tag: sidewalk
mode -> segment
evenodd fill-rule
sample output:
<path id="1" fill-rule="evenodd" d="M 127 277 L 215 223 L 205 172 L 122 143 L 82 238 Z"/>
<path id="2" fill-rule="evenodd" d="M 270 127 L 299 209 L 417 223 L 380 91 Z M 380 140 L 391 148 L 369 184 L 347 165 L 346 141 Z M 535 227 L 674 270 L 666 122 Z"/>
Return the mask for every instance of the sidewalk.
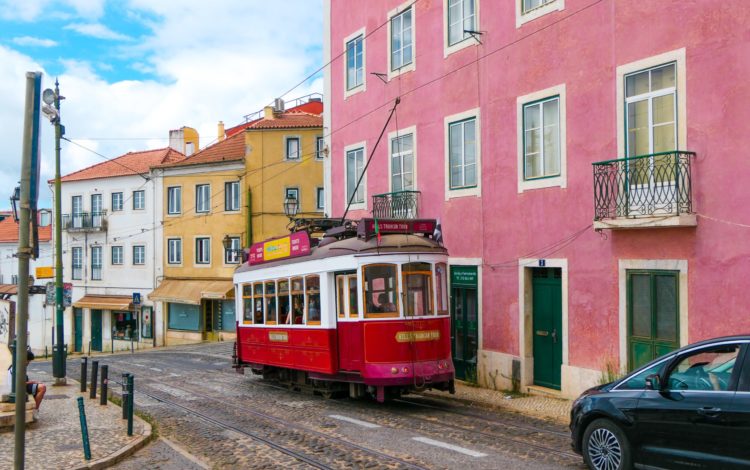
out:
<path id="1" fill-rule="evenodd" d="M 88 399 L 89 393 L 80 393 L 80 384 L 68 377 L 68 385 L 55 387 L 51 386 L 52 378 L 49 374 L 30 373 L 30 379 L 47 383 L 47 392 L 39 411 L 37 421 L 27 425 L 25 455 L 26 468 L 93 469 L 104 468 L 131 454 L 147 443 L 151 433 L 151 426 L 139 418 L 134 416 L 133 429 L 133 436 L 127 437 L 126 420 L 121 419 L 122 409 L 110 402 L 105 406 L 99 405 L 99 394 L 95 400 Z M 14 434 L 13 429 L 0 433 L 0 468 L 12 468 L 14 453 Z M 78 396 L 83 396 L 88 427 L 91 455 L 90 462 L 84 459 L 80 422 L 77 400 Z"/>
<path id="2" fill-rule="evenodd" d="M 496 408 L 551 421 L 559 424 L 568 425 L 570 417 L 571 400 L 532 395 L 512 395 L 503 392 L 468 385 L 460 381 L 456 381 L 456 395 L 446 395 L 445 392 L 425 391 L 423 395 L 458 400 L 467 404 Z"/>

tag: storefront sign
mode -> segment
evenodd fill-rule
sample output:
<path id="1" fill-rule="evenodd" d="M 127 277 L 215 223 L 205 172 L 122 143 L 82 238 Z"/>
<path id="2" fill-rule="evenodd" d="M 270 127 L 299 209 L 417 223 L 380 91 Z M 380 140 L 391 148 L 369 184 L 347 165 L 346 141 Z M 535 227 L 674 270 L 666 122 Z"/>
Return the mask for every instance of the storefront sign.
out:
<path id="1" fill-rule="evenodd" d="M 54 276 L 54 268 L 50 266 L 46 266 L 42 267 L 36 267 L 35 270 L 35 274 L 37 279 L 46 279 L 53 278 Z"/>
<path id="2" fill-rule="evenodd" d="M 307 232 L 295 232 L 287 236 L 253 244 L 250 250 L 248 263 L 252 265 L 280 259 L 302 256 L 310 254 L 311 249 L 309 236 Z"/>
<path id="3" fill-rule="evenodd" d="M 288 333 L 284 331 L 269 331 L 269 335 L 268 337 L 270 342 L 288 342 Z"/>
<path id="4" fill-rule="evenodd" d="M 450 266 L 451 280 L 451 287 L 465 287 L 476 288 L 478 285 L 478 271 L 476 266 L 457 266 L 454 265 Z"/>
<path id="5" fill-rule="evenodd" d="M 439 330 L 420 330 L 416 331 L 407 331 L 397 332 L 396 337 L 396 341 L 400 343 L 411 342 L 417 342 L 434 341 L 440 339 L 441 335 Z"/>

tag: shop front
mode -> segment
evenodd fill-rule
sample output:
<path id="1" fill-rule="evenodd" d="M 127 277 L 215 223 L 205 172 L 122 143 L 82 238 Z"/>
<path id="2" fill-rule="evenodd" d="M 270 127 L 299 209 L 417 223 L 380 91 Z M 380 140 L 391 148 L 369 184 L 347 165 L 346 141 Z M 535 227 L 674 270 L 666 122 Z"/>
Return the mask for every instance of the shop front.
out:
<path id="1" fill-rule="evenodd" d="M 76 352 L 101 351 L 116 351 L 140 349 L 154 346 L 154 329 L 153 306 L 147 305 L 132 305 L 132 296 L 98 295 L 86 295 L 73 303 L 75 348 Z"/>

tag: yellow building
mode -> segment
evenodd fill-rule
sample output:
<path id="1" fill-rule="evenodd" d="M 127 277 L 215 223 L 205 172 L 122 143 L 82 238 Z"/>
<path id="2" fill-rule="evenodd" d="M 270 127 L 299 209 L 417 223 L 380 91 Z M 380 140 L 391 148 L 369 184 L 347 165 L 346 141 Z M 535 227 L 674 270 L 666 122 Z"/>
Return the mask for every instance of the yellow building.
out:
<path id="1" fill-rule="evenodd" d="M 209 340 L 230 340 L 235 336 L 235 308 L 233 299 L 232 274 L 242 261 L 242 251 L 255 242 L 287 233 L 290 221 L 284 211 L 284 200 L 293 196 L 298 202 L 298 218 L 322 217 L 324 204 L 323 183 L 322 104 L 317 99 L 285 111 L 266 107 L 258 117 L 224 132 L 223 125 L 219 125 L 219 142 L 203 149 L 179 163 L 159 166 L 152 171 L 161 180 L 163 212 L 163 280 L 149 296 L 161 311 L 166 344 L 178 344 Z"/>

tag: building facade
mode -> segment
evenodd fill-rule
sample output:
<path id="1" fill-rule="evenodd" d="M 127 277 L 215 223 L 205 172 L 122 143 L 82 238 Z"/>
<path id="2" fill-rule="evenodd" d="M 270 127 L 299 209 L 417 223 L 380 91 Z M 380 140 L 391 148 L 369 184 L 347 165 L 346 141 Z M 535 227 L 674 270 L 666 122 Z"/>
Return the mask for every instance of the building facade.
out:
<path id="1" fill-rule="evenodd" d="M 734 81 L 750 69 L 746 28 L 750 13 L 743 2 L 631 2 L 620 0 L 516 0 L 505 2 L 467 0 L 358 2 L 358 8 L 343 0 L 325 1 L 325 60 L 326 132 L 331 155 L 326 167 L 327 211 L 340 217 L 352 202 L 347 217 L 438 217 L 450 256 L 453 359 L 459 376 L 487 387 L 574 396 L 615 372 L 628 371 L 664 352 L 697 340 L 749 330 L 750 320 L 742 308 L 750 299 L 743 282 L 750 257 L 750 221 L 745 210 L 750 198 L 742 183 L 749 170 L 741 149 L 746 128 L 748 89 Z M 372 152 L 372 160 L 359 188 L 355 184 Z"/>
<path id="2" fill-rule="evenodd" d="M 61 188 L 64 282 L 72 283 L 72 307 L 66 310 L 65 341 L 71 351 L 107 351 L 158 346 L 163 344 L 163 321 L 155 315 L 153 302 L 149 301 L 147 295 L 155 288 L 157 279 L 162 275 L 162 252 L 161 201 L 155 181 L 149 174 L 151 166 L 184 160 L 184 154 L 170 148 L 130 153 L 64 176 L 61 180 Z"/>

